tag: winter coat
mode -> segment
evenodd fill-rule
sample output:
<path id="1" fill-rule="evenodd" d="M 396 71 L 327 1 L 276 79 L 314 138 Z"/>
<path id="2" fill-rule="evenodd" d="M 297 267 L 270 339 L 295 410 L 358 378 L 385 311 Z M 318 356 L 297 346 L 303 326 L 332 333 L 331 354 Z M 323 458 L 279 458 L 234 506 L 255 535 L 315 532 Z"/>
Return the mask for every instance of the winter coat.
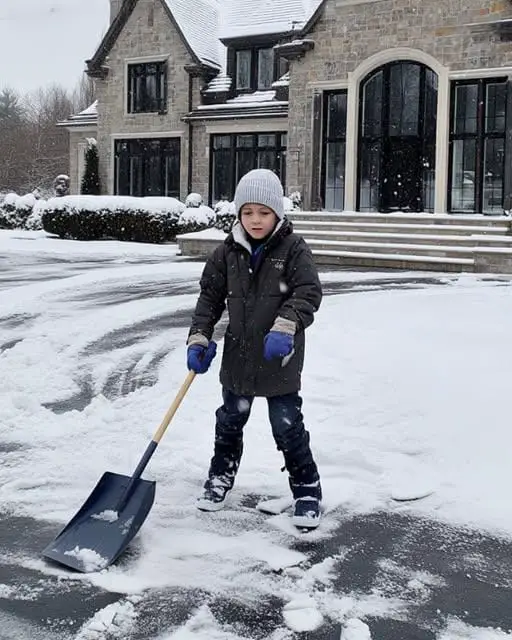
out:
<path id="1" fill-rule="evenodd" d="M 304 331 L 311 324 L 322 300 L 322 289 L 311 252 L 302 237 L 294 234 L 291 222 L 284 218 L 261 251 L 255 266 L 251 269 L 251 247 L 240 224 L 236 224 L 224 243 L 217 247 L 206 263 L 200 282 L 201 291 L 193 318 L 190 335 L 199 333 L 211 340 L 215 326 L 227 305 L 229 321 L 225 336 L 220 378 L 222 386 L 237 395 L 272 397 L 295 392 L 300 389 L 305 347 Z M 281 359 L 265 360 L 263 356 L 264 337 L 272 328 L 278 318 L 295 323 L 294 354 L 284 366 Z"/>

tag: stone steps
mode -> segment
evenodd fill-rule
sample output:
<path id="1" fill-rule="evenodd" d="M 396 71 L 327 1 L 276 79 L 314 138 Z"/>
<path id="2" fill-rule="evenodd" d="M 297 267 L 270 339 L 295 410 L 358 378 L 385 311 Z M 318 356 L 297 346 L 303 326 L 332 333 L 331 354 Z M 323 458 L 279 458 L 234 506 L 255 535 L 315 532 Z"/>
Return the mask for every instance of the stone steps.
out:
<path id="1" fill-rule="evenodd" d="M 373 224 L 385 225 L 406 224 L 417 226 L 421 225 L 438 226 L 461 226 L 480 227 L 484 226 L 510 228 L 510 218 L 503 216 L 465 215 L 447 214 L 430 214 L 426 213 L 412 214 L 353 213 L 303 212 L 288 212 L 287 217 L 294 222 L 308 222 L 342 223 Z"/>
<path id="2" fill-rule="evenodd" d="M 310 240 L 317 240 L 342 242 L 376 242 L 393 244 L 398 243 L 421 244 L 432 244 L 443 243 L 469 247 L 481 246 L 500 247 L 512 247 L 512 235 L 507 235 L 500 230 L 500 234 L 484 234 L 476 233 L 456 235 L 452 233 L 433 234 L 425 233 L 365 231 L 339 230 L 325 230 L 314 228 L 305 228 L 296 224 L 293 230 Z"/>
<path id="3" fill-rule="evenodd" d="M 476 233 L 480 235 L 494 235 L 498 236 L 510 233 L 508 225 L 491 225 L 443 224 L 437 225 L 420 223 L 416 224 L 412 223 L 374 222 L 365 223 L 361 221 L 333 221 L 293 220 L 294 230 L 303 234 L 313 231 L 336 231 L 344 233 L 353 232 L 359 233 L 364 232 L 391 233 L 396 234 L 407 233 L 416 235 L 420 234 L 437 235 L 472 235 Z"/>
<path id="4" fill-rule="evenodd" d="M 289 214 L 296 233 L 302 235 L 312 250 L 315 260 L 319 264 L 355 267 L 443 271 L 469 271 L 503 273 L 512 273 L 512 232 L 511 219 L 504 217 L 443 215 L 435 214 L 379 214 L 306 212 Z M 204 234 L 190 234 L 178 238 L 182 255 L 207 256 L 221 240 L 221 236 L 211 238 L 206 231 Z"/>

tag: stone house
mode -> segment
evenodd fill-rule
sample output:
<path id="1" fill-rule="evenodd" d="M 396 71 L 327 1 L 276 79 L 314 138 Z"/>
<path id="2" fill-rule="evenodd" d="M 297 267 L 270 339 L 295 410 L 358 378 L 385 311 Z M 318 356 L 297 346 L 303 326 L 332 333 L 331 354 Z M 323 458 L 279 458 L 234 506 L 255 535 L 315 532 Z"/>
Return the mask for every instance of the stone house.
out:
<path id="1" fill-rule="evenodd" d="M 112 21 L 108 32 L 86 67 L 96 81 L 98 105 L 64 123 L 70 130 L 72 188 L 77 193 L 85 138 L 95 135 L 99 143 L 101 179 L 104 193 L 140 195 L 171 195 L 183 199 L 193 190 L 212 202 L 232 196 L 238 178 L 254 166 L 269 167 L 279 174 L 288 192 L 301 191 L 306 209 L 338 211 L 411 211 L 500 214 L 512 208 L 512 4 L 511 0 L 260 0 L 111 0 Z"/>

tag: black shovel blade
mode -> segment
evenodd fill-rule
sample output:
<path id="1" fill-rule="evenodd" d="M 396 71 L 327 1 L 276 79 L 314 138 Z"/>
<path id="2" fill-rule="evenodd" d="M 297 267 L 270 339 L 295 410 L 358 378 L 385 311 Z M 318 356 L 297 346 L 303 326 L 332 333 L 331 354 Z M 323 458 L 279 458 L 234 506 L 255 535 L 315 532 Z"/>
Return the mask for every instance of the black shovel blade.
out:
<path id="1" fill-rule="evenodd" d="M 116 511 L 132 478 L 128 476 L 107 472 L 102 477 L 84 504 L 51 544 L 43 551 L 43 556 L 75 570 L 86 573 L 102 570 L 112 564 L 123 552 L 137 533 L 145 520 L 154 502 L 156 482 L 138 479 L 130 491 L 128 498 L 120 512 Z"/>

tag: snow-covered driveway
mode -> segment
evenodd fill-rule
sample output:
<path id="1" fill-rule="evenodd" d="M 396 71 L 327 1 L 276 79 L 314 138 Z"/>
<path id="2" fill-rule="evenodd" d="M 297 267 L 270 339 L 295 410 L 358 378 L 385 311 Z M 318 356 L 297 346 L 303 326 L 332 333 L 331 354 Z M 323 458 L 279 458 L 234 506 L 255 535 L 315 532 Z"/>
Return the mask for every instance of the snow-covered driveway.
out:
<path id="1" fill-rule="evenodd" d="M 512 434 L 510 412 L 512 288 L 509 279 L 338 271 L 321 275 L 328 294 L 310 332 L 304 382 L 305 414 L 323 478 L 327 514 L 319 531 L 304 536 L 292 530 L 286 513 L 269 518 L 253 509 L 259 498 L 287 496 L 287 483 L 268 427 L 264 402 L 257 401 L 246 434 L 246 452 L 229 508 L 219 514 L 201 514 L 193 507 L 211 456 L 214 411 L 219 402 L 218 367 L 195 382 L 144 476 L 158 481 L 155 506 L 131 549 L 114 568 L 83 577 L 44 563 L 39 552 L 82 503 L 104 470 L 130 474 L 186 374 L 184 341 L 202 264 L 176 258 L 174 248 L 112 243 L 80 243 L 49 239 L 44 234 L 0 232 L 0 639 L 107 640 L 233 640 L 238 639 L 379 640 L 499 640 L 512 628 L 512 508 L 510 503 Z M 392 497 L 428 496 L 416 502 L 395 502 Z"/>

